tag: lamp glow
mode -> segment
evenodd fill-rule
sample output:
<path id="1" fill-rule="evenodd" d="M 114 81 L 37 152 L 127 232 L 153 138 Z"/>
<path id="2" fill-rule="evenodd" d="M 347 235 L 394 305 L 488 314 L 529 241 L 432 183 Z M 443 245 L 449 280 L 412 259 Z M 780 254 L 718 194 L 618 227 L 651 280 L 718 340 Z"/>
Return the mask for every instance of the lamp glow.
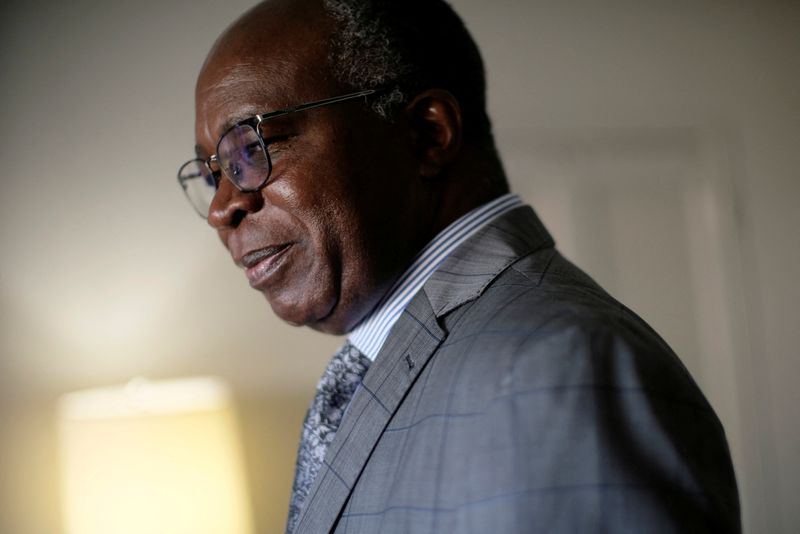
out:
<path id="1" fill-rule="evenodd" d="M 221 381 L 209 377 L 165 382 L 133 381 L 126 386 L 85 391 L 66 395 L 60 401 L 59 409 L 65 529 L 68 534 L 150 533 L 189 534 L 251 534 L 252 525 L 237 428 L 228 390 Z"/>

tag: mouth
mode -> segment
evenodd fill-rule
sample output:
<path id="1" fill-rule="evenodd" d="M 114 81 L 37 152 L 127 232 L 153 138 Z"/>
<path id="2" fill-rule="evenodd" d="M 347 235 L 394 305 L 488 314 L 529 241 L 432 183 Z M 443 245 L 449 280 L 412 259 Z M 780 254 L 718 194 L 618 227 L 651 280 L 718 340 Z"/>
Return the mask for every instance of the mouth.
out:
<path id="1" fill-rule="evenodd" d="M 240 262 L 250 283 L 251 287 L 257 288 L 263 285 L 276 270 L 285 254 L 292 247 L 293 242 L 280 245 L 271 246 L 249 252 L 243 256 Z"/>

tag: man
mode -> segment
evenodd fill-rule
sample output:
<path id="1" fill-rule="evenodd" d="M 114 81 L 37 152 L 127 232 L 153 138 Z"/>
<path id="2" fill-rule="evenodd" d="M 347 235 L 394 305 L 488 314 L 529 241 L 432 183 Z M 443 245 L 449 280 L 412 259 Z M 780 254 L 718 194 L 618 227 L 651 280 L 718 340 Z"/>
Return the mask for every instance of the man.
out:
<path id="1" fill-rule="evenodd" d="M 184 166 L 178 175 L 189 197 L 278 316 L 289 323 L 349 337 L 324 374 L 304 427 L 287 531 L 297 533 L 344 532 L 739 532 L 738 495 L 722 426 L 677 357 L 647 325 L 561 256 L 532 210 L 509 192 L 485 110 L 485 83 L 479 51 L 456 15 L 440 0 L 274 0 L 260 4 L 240 18 L 215 42 L 195 87 L 197 158 Z"/>

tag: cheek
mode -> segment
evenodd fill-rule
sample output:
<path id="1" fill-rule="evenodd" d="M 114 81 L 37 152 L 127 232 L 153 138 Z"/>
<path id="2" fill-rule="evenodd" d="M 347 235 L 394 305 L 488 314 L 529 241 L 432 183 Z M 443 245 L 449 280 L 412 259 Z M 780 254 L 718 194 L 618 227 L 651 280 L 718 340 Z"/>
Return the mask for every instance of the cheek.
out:
<path id="1" fill-rule="evenodd" d="M 273 201 L 298 218 L 311 233 L 328 236 L 324 241 L 330 241 L 337 234 L 358 227 L 359 206 L 361 187 L 358 183 L 361 177 L 360 158 L 344 158 L 342 151 L 347 143 L 343 143 L 336 129 L 330 131 L 310 132 L 292 146 L 292 150 L 275 163 L 273 170 L 274 182 L 269 186 L 268 201 Z"/>
<path id="2" fill-rule="evenodd" d="M 334 187 L 336 181 L 331 168 L 316 168 L 312 166 L 297 164 L 288 169 L 280 171 L 263 191 L 265 203 L 287 214 L 293 221 L 293 226 L 306 238 L 311 239 L 319 244 L 330 240 L 350 217 L 350 212 L 341 200 L 341 191 Z"/>
<path id="3" fill-rule="evenodd" d="M 359 275 L 370 266 L 365 250 L 370 244 L 371 238 L 391 210 L 384 207 L 393 201 L 385 195 L 377 193 L 387 191 L 382 174 L 385 170 L 375 156 L 376 150 L 363 139 L 353 136 L 352 129 L 331 128 L 305 132 L 274 164 L 272 181 L 264 191 L 265 201 L 289 214 L 294 220 L 316 255 L 316 261 L 327 264 L 328 268 L 338 272 L 347 269 L 350 275 Z"/>
<path id="4" fill-rule="evenodd" d="M 297 300 L 326 300 L 339 293 L 343 258 L 353 255 L 347 236 L 359 233 L 355 228 L 354 211 L 349 203 L 342 200 L 341 180 L 334 168 L 326 165 L 312 165 L 310 161 L 284 160 L 280 169 L 276 165 L 274 179 L 262 192 L 267 207 L 280 211 L 283 219 L 290 228 L 291 239 L 297 242 L 301 253 L 291 274 L 292 281 L 284 288 Z"/>

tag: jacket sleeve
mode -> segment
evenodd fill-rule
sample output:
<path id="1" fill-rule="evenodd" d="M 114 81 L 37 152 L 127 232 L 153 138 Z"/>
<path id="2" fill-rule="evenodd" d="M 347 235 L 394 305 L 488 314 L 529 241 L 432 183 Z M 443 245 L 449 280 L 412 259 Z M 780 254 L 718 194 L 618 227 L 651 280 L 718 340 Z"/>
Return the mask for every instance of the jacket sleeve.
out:
<path id="1" fill-rule="evenodd" d="M 555 329 L 551 334 L 531 336 L 521 342 L 509 370 L 508 390 L 503 396 L 508 404 L 497 409 L 513 414 L 508 432 L 513 436 L 513 480 L 509 491 L 517 496 L 513 507 L 504 511 L 515 515 L 516 532 L 741 532 L 738 495 L 725 435 L 716 415 L 677 357 L 645 324 L 626 327 L 624 323 L 610 326 L 572 326 Z"/>

